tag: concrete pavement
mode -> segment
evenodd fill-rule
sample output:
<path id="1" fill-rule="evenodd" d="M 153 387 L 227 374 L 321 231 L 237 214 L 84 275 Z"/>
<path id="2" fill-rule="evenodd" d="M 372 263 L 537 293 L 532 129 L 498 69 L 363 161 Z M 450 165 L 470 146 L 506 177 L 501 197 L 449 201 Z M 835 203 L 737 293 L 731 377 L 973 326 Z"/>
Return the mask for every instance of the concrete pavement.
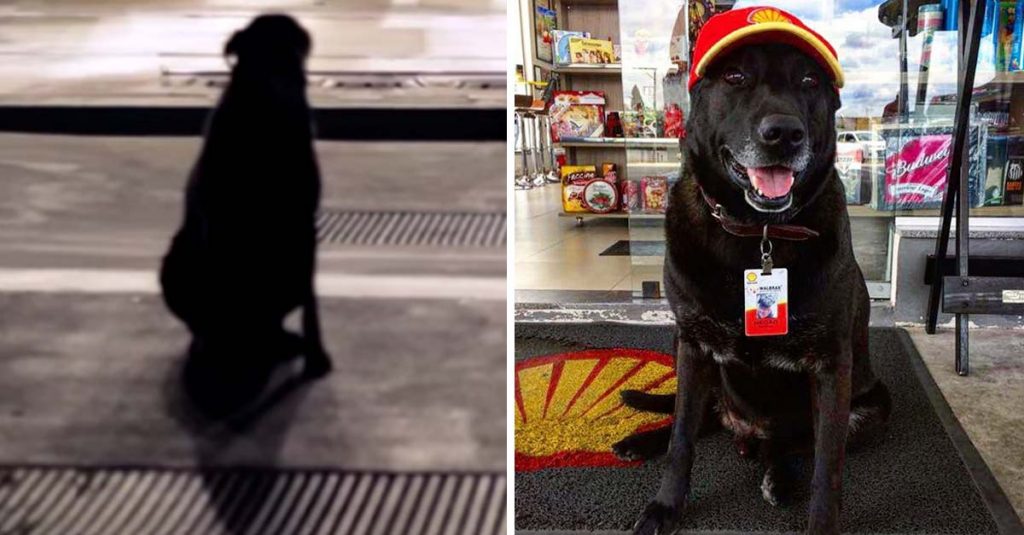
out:
<path id="1" fill-rule="evenodd" d="M 0 233 L 0 268 L 37 268 L 155 269 L 181 217 L 183 185 L 201 144 L 198 138 L 121 138 L 0 134 Z M 504 212 L 504 143 L 375 143 L 319 142 L 317 147 L 322 173 L 324 210 Z M 398 248 L 344 248 L 327 245 L 321 248 L 321 272 L 400 274 L 413 269 L 416 273 L 505 277 L 505 250 L 456 250 L 420 247 Z"/>
<path id="2" fill-rule="evenodd" d="M 390 471 L 505 470 L 505 303 L 440 300 L 393 300 L 324 299 L 322 308 L 325 342 L 335 361 L 335 372 L 290 394 L 242 432 L 191 415 L 177 388 L 181 362 L 187 346 L 187 333 L 165 310 L 159 296 L 4 293 L 0 293 L 0 314 L 5 320 L 0 336 L 0 462 L 84 465 L 205 466 L 237 465 L 311 467 Z"/>
<path id="3" fill-rule="evenodd" d="M 267 11 L 287 12 L 298 18 L 314 37 L 314 50 L 308 66 L 312 74 L 310 96 L 316 106 L 457 107 L 505 107 L 505 87 L 458 86 L 456 80 L 494 79 L 505 79 L 505 3 L 492 0 L 375 0 L 370 2 L 275 0 L 244 2 L 229 0 L 190 0 L 133 2 L 125 0 L 49 1 L 16 0 L 0 3 L 0 87 L 0 104 L 143 105 L 207 105 L 215 101 L 220 89 L 207 86 L 208 77 L 189 75 L 198 71 L 223 71 L 227 68 L 220 53 L 227 38 L 255 15 Z M 457 71 L 467 76 L 390 77 L 386 74 L 404 72 L 440 73 Z M 335 76 L 354 72 L 369 73 L 374 76 Z"/>
<path id="4" fill-rule="evenodd" d="M 325 341 L 336 362 L 334 374 L 295 390 L 242 430 L 195 418 L 182 400 L 176 381 L 189 336 L 167 312 L 156 290 L 156 268 L 181 215 L 182 189 L 201 140 L 186 138 L 115 138 L 0 134 L 0 332 L 0 463 L 115 464 L 210 466 L 233 464 L 330 467 L 355 470 L 505 470 L 505 248 L 323 245 L 318 275 Z M 358 143 L 324 142 L 317 145 L 324 181 L 323 208 L 341 210 L 494 212 L 504 210 L 504 143 Z"/>

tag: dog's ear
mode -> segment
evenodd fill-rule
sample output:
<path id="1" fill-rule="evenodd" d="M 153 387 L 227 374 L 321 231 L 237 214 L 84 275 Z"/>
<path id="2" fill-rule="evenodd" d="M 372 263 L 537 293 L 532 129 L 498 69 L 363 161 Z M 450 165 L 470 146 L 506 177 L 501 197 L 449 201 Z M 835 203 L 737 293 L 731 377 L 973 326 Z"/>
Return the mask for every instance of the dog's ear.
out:
<path id="1" fill-rule="evenodd" d="M 244 42 L 246 39 L 246 34 L 245 30 L 238 30 L 240 31 L 235 31 L 225 45 L 224 51 L 224 55 L 238 57 L 244 47 Z"/>
<path id="2" fill-rule="evenodd" d="M 685 148 L 682 145 L 685 142 L 685 147 L 692 153 L 694 157 L 700 157 L 701 153 L 699 140 L 699 136 L 702 126 L 700 123 L 700 114 L 690 113 L 686 115 L 686 122 L 685 127 L 687 135 L 685 140 L 681 141 L 681 148 Z M 690 101 L 690 110 L 704 106 L 702 90 L 704 86 L 704 78 L 700 78 L 689 91 Z"/>
<path id="3" fill-rule="evenodd" d="M 834 90 L 830 92 L 831 96 L 830 102 L 832 109 L 833 114 L 842 107 L 841 98 L 838 90 Z"/>

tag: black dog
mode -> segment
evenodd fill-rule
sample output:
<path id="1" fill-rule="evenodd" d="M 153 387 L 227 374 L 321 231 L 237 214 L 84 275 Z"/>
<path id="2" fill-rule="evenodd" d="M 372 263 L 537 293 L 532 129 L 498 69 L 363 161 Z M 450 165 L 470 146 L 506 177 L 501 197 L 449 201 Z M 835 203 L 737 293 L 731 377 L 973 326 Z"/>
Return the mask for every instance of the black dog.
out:
<path id="1" fill-rule="evenodd" d="M 864 279 L 853 255 L 843 187 L 835 171 L 835 113 L 841 102 L 824 69 L 801 51 L 783 44 L 741 46 L 713 64 L 691 91 L 692 111 L 687 124 L 683 178 L 672 188 L 666 223 L 667 247 L 664 275 L 667 294 L 676 318 L 676 369 L 679 387 L 674 397 L 625 392 L 624 401 L 635 408 L 675 413 L 672 429 L 636 434 L 614 446 L 618 455 L 633 459 L 668 453 L 661 487 L 634 527 L 636 534 L 672 533 L 687 505 L 695 438 L 703 426 L 716 420 L 734 433 L 741 455 L 759 454 L 765 470 L 761 491 L 772 505 L 784 501 L 795 482 L 794 456 L 813 450 L 814 465 L 808 530 L 812 533 L 838 533 L 842 472 L 847 442 L 879 429 L 891 412 L 888 391 L 871 370 L 868 355 L 869 300 Z M 761 241 L 767 224 L 774 266 L 789 269 L 789 333 L 783 336 L 747 337 L 744 331 L 744 269 L 761 269 Z"/>
<path id="2" fill-rule="evenodd" d="M 189 359 L 215 363 L 228 380 L 246 376 L 258 385 L 276 363 L 301 354 L 305 356 L 305 375 L 322 376 L 332 368 L 321 340 L 317 300 L 313 286 L 316 258 L 315 214 L 319 204 L 321 183 L 314 149 L 311 114 L 306 95 L 305 61 L 312 47 L 309 35 L 290 16 L 265 14 L 231 37 L 223 52 L 234 60 L 231 79 L 207 125 L 205 143 L 186 186 L 184 219 L 164 259 L 160 277 L 166 306 L 190 328 L 193 338 Z M 302 306 L 303 337 L 286 331 L 283 326 L 285 316 Z"/>

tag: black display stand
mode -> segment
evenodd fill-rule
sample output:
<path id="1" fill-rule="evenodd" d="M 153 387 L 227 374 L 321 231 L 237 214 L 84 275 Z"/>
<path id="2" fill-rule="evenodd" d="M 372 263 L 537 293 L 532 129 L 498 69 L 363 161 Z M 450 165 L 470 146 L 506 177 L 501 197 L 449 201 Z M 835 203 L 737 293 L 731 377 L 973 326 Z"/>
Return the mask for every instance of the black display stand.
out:
<path id="1" fill-rule="evenodd" d="M 969 314 L 1024 314 L 1024 300 L 1019 299 L 1024 292 L 1024 277 L 969 276 L 969 221 L 970 211 L 968 146 L 966 140 L 970 118 L 970 106 L 986 2 L 960 2 L 958 62 L 958 89 L 954 128 L 952 154 L 946 190 L 941 209 L 941 224 L 935 245 L 934 259 L 945 259 L 954 207 L 956 212 L 957 226 L 955 240 L 956 275 L 944 276 L 943 266 L 945 262 L 935 260 L 931 265 L 930 290 L 926 320 L 926 333 L 935 334 L 940 297 L 943 311 L 955 314 L 955 368 L 958 375 L 965 376 L 969 374 Z"/>

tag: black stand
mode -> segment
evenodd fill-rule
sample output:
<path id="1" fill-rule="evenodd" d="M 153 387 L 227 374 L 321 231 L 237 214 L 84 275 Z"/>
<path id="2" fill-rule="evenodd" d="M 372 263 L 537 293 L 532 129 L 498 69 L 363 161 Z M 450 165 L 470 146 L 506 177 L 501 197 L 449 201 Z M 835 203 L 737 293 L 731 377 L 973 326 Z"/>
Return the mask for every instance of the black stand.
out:
<path id="1" fill-rule="evenodd" d="M 967 285 L 968 268 L 969 216 L 969 159 L 967 155 L 969 147 L 966 141 L 970 118 L 970 105 L 973 89 L 980 37 L 986 2 L 962 2 L 960 11 L 958 59 L 958 95 L 955 116 L 951 164 L 947 174 L 947 189 L 944 196 L 941 211 L 941 227 L 936 241 L 934 269 L 929 297 L 926 330 L 927 334 L 934 334 L 936 327 L 940 294 L 947 288 L 941 272 L 942 261 L 946 256 L 952 216 L 955 203 L 958 224 L 955 245 L 959 281 L 954 280 L 953 284 Z M 961 375 L 968 375 L 968 317 L 966 313 L 956 313 L 956 372 Z"/>
<path id="2" fill-rule="evenodd" d="M 961 2 L 960 21 L 960 32 L 958 62 L 958 93 L 954 127 L 952 155 L 941 213 L 941 226 L 936 240 L 926 321 L 926 333 L 935 334 L 940 297 L 943 311 L 955 313 L 956 338 L 955 351 L 955 368 L 958 375 L 965 376 L 969 374 L 969 314 L 1024 314 L 1024 277 L 970 277 L 968 273 L 969 259 L 969 145 L 965 142 L 969 131 L 970 109 L 981 32 L 986 2 Z M 956 211 L 957 226 L 955 240 L 956 275 L 943 277 L 946 255 L 954 206 Z"/>

